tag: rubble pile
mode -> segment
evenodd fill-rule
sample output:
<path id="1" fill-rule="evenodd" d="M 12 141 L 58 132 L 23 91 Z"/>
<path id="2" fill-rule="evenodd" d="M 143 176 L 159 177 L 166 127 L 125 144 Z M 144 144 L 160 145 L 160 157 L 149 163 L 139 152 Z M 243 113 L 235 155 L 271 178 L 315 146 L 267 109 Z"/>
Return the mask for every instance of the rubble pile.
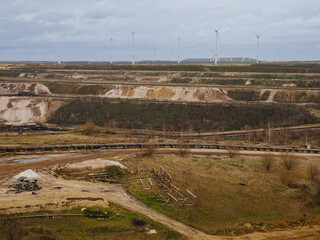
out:
<path id="1" fill-rule="evenodd" d="M 41 188 L 37 183 L 37 179 L 31 180 L 29 180 L 25 177 L 19 177 L 21 178 L 17 179 L 18 183 L 14 184 L 9 186 L 9 188 L 13 188 L 16 193 L 20 193 L 24 191 L 37 191 L 41 190 L 42 186 Z"/>

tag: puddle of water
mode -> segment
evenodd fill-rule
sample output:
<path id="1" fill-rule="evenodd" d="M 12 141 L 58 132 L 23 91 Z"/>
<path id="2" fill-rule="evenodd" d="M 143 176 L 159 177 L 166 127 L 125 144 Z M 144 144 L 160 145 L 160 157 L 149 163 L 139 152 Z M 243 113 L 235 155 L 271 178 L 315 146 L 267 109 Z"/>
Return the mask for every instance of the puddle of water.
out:
<path id="1" fill-rule="evenodd" d="M 7 164 L 22 163 L 26 163 L 39 162 L 48 160 L 51 158 L 31 158 L 29 159 L 16 159 L 3 162 L 0 163 L 1 164 Z"/>

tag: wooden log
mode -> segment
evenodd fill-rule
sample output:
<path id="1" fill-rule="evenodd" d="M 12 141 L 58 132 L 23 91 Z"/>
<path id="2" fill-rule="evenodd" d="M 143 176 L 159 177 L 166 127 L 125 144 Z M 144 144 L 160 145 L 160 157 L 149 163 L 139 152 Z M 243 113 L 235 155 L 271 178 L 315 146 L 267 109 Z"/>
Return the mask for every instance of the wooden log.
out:
<path id="1" fill-rule="evenodd" d="M 173 196 L 169 193 L 167 193 L 169 196 L 177 202 L 179 201 Z"/>
<path id="2" fill-rule="evenodd" d="M 187 189 L 186 191 L 194 198 L 197 199 L 197 198 L 192 192 Z"/>
<path id="3" fill-rule="evenodd" d="M 180 191 L 180 189 L 171 183 L 170 182 L 170 186 L 178 191 Z"/>
<path id="4" fill-rule="evenodd" d="M 140 178 L 141 183 L 144 188 L 144 184 L 142 179 Z"/>

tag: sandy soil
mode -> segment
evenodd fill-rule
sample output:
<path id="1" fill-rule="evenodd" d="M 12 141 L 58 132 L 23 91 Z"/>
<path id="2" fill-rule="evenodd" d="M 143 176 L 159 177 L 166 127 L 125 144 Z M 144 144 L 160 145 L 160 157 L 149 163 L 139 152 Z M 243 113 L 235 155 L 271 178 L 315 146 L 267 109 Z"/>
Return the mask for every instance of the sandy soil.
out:
<path id="1" fill-rule="evenodd" d="M 32 84 L 28 83 L 2 83 L 0 86 L 4 89 L 5 89 L 7 93 L 13 94 L 17 94 L 25 90 L 27 90 L 35 94 L 44 94 L 46 95 L 51 94 L 50 90 L 45 85 L 37 83 Z"/>
<path id="2" fill-rule="evenodd" d="M 118 166 L 121 168 L 126 168 L 124 165 L 119 162 L 111 160 L 109 160 L 98 158 L 99 159 L 84 161 L 80 163 L 75 163 L 68 166 L 68 168 L 74 169 L 85 168 L 90 168 L 94 169 L 103 168 L 110 166 Z"/>
<path id="3" fill-rule="evenodd" d="M 38 123 L 43 122 L 61 106 L 60 101 L 54 102 L 49 102 L 45 100 L 41 99 L 37 99 L 25 97 L 0 97 L 0 123 L 4 123 L 12 125 L 20 125 L 28 123 Z"/>

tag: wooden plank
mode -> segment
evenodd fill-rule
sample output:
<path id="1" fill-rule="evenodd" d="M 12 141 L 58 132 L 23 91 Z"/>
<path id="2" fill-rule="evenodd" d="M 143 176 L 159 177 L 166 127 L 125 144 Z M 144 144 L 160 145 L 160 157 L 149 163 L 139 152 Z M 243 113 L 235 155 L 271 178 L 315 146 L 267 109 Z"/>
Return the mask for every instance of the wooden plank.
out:
<path id="1" fill-rule="evenodd" d="M 197 198 L 192 192 L 187 189 L 186 191 L 193 197 L 196 199 Z"/>
<path id="2" fill-rule="evenodd" d="M 140 178 L 141 183 L 144 188 L 144 184 L 142 179 Z"/>
<path id="3" fill-rule="evenodd" d="M 173 196 L 169 193 L 167 193 L 169 196 L 177 202 L 179 201 Z"/>

